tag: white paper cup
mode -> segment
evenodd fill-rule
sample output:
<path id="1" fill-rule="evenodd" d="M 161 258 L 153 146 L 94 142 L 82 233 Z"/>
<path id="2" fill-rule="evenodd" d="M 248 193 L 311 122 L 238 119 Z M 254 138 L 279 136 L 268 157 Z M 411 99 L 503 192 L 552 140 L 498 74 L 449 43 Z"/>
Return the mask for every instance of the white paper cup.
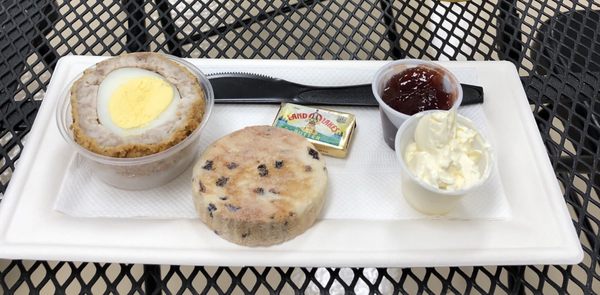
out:
<path id="1" fill-rule="evenodd" d="M 398 129 L 411 115 L 402 113 L 394 109 L 385 103 L 381 97 L 387 83 L 393 76 L 406 70 L 412 68 L 419 66 L 430 68 L 444 74 L 444 85 L 449 93 L 452 93 L 454 101 L 451 109 L 455 109 L 459 107 L 463 98 L 463 93 L 462 88 L 457 78 L 447 69 L 437 64 L 432 62 L 414 59 L 398 60 L 388 63 L 377 71 L 372 83 L 372 91 L 379 105 L 383 131 L 384 139 L 390 148 L 394 149 L 394 140 Z"/>
<path id="2" fill-rule="evenodd" d="M 403 123 L 398 130 L 395 140 L 395 149 L 396 155 L 400 163 L 402 180 L 401 182 L 403 195 L 410 205 L 419 211 L 426 214 L 433 215 L 442 215 L 447 213 L 454 209 L 461 199 L 466 195 L 484 184 L 489 180 L 493 166 L 493 158 L 491 149 L 488 148 L 482 161 L 480 161 L 480 169 L 482 176 L 480 180 L 469 187 L 458 190 L 443 190 L 423 181 L 410 171 L 404 159 L 405 148 L 412 142 L 414 142 L 414 135 L 417 124 L 424 115 L 440 111 L 438 110 L 433 110 L 418 113 L 412 116 Z M 463 116 L 457 114 L 456 123 L 460 124 L 476 130 L 484 143 L 489 145 L 489 142 L 469 119 Z"/>

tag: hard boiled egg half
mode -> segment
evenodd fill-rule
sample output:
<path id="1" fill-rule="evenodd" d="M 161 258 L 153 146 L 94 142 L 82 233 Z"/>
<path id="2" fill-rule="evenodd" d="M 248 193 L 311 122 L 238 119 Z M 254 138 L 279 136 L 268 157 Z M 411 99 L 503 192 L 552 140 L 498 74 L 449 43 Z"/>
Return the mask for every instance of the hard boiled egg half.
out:
<path id="1" fill-rule="evenodd" d="M 100 123 L 111 131 L 121 136 L 136 135 L 173 120 L 177 119 L 177 106 L 180 96 L 178 90 L 162 76 L 154 72 L 140 68 L 124 67 L 110 72 L 99 85 L 97 100 L 97 114 Z"/>

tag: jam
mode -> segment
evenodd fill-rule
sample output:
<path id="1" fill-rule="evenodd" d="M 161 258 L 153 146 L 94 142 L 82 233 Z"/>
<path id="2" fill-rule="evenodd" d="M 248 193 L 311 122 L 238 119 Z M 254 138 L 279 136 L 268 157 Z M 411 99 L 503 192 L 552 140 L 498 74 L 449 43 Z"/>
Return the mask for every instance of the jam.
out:
<path id="1" fill-rule="evenodd" d="M 452 107 L 455 99 L 455 95 L 444 88 L 444 74 L 434 69 L 421 66 L 417 66 L 394 75 L 387 83 L 383 91 L 382 98 L 385 103 L 395 110 L 408 115 L 412 115 L 419 112 L 433 109 L 448 110 Z"/>

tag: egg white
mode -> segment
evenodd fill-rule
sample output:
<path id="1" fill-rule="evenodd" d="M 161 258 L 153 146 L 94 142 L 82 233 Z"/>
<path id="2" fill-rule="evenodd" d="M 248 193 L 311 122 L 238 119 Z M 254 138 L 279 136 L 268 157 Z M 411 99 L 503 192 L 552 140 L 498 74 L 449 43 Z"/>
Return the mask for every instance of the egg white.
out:
<path id="1" fill-rule="evenodd" d="M 160 125 L 173 120 L 177 119 L 177 105 L 180 99 L 180 95 L 176 87 L 164 79 L 164 77 L 154 72 L 143 69 L 131 67 L 123 67 L 110 72 L 100 84 L 97 95 L 97 113 L 100 124 L 116 134 L 124 137 L 130 135 L 135 135 L 143 133 Z M 116 125 L 111 118 L 109 110 L 109 102 L 114 92 L 123 84 L 128 80 L 134 78 L 142 78 L 144 77 L 151 77 L 160 78 L 170 85 L 173 91 L 173 99 L 166 109 L 155 119 L 140 127 L 127 129 L 122 128 Z"/>

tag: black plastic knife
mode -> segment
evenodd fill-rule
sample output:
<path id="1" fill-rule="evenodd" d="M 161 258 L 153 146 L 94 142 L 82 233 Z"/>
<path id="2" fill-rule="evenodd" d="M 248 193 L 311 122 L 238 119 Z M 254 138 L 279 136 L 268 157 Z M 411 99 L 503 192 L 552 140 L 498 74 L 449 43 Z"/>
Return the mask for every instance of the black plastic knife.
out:
<path id="1" fill-rule="evenodd" d="M 252 103 L 256 104 L 263 103 L 270 103 L 277 104 L 285 102 L 308 105 L 333 105 L 356 106 L 379 106 L 372 92 L 370 84 L 328 87 L 312 86 L 299 84 L 280 79 L 252 73 L 233 73 L 221 73 L 209 74 L 208 77 L 213 89 L 215 97 L 215 103 L 236 103 L 243 104 Z M 463 100 L 461 105 L 483 103 L 483 87 L 461 84 L 463 91 Z"/>

